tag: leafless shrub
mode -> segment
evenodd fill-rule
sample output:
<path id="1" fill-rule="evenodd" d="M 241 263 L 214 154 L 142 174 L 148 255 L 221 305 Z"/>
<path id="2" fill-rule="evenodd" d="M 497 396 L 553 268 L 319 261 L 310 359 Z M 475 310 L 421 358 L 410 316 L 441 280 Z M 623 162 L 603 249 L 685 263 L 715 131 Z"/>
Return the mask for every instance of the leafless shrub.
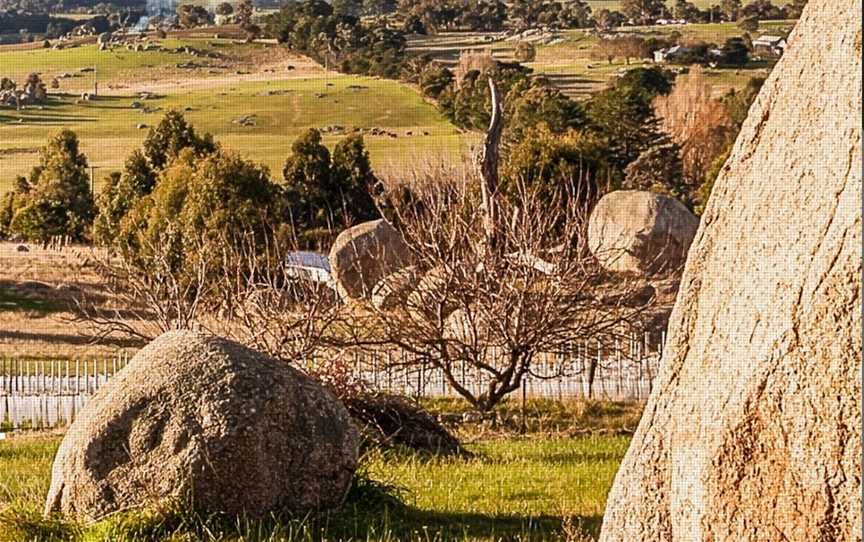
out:
<path id="1" fill-rule="evenodd" d="M 153 256 L 146 267 L 140 266 L 130 258 L 106 250 L 93 251 L 92 261 L 98 278 L 99 296 L 83 295 L 75 300 L 76 310 L 72 319 L 90 327 L 93 331 L 94 342 L 98 342 L 112 336 L 130 337 L 148 341 L 169 330 L 195 328 L 204 302 L 214 289 L 208 278 L 212 272 L 210 259 L 205 257 L 195 258 L 194 262 L 182 269 L 177 267 L 167 246 L 155 245 L 152 241 L 144 240 L 147 245 L 143 249 Z M 198 253 L 205 254 L 203 243 Z M 158 242 L 163 242 L 166 237 L 160 237 Z"/>
<path id="2" fill-rule="evenodd" d="M 545 354 L 564 351 L 569 345 L 589 339 L 600 348 L 607 348 L 626 333 L 634 315 L 643 309 L 644 301 L 636 302 L 637 290 L 628 280 L 606 273 L 587 248 L 585 210 L 563 191 L 553 194 L 520 184 L 517 196 L 497 201 L 494 243 L 490 248 L 487 218 L 475 169 L 456 173 L 439 168 L 417 174 L 427 179 L 413 181 L 415 199 L 411 205 L 395 205 L 394 214 L 415 262 L 413 287 L 402 294 L 401 302 L 393 309 L 370 307 L 352 313 L 350 343 L 365 349 L 394 348 L 407 353 L 407 357 L 398 356 L 399 363 L 426 364 L 441 370 L 451 387 L 478 409 L 488 410 L 508 394 L 519 389 L 526 374 L 539 378 L 558 376 L 533 372 L 533 364 Z M 484 374 L 482 390 L 471 380 L 477 372 Z"/>
<path id="3" fill-rule="evenodd" d="M 734 124 L 722 102 L 712 97 L 712 89 L 705 76 L 704 69 L 697 65 L 692 67 L 688 74 L 679 77 L 671 93 L 666 96 L 658 96 L 654 101 L 654 108 L 663 128 L 681 148 L 681 155 L 684 175 L 690 184 L 701 184 L 709 167 L 726 148 L 728 138 L 734 129 Z"/>
<path id="4" fill-rule="evenodd" d="M 331 286 L 320 272 L 306 260 L 314 254 L 296 250 L 296 244 L 284 239 L 277 240 L 275 235 L 265 236 L 263 243 L 250 234 L 243 239 L 228 243 L 224 242 L 218 291 L 221 297 L 218 327 L 223 333 L 250 347 L 292 364 L 310 369 L 314 360 L 320 365 L 323 360 L 315 360 L 326 340 L 340 320 L 344 308 Z M 325 371 L 336 378 L 334 371 Z"/>

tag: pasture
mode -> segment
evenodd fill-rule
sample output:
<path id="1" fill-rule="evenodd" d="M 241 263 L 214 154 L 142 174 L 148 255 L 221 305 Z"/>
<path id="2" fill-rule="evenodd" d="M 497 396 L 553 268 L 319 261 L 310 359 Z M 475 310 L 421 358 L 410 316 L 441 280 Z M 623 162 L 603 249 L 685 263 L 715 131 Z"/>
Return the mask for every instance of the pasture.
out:
<path id="1" fill-rule="evenodd" d="M 60 439 L 57 435 L 20 436 L 0 443 L 0 541 L 38 540 L 125 541 L 137 540 L 278 541 L 303 540 L 593 540 L 598 533 L 608 491 L 629 442 L 629 437 L 600 435 L 571 438 L 549 435 L 483 437 L 467 445 L 473 457 L 446 457 L 422 455 L 406 450 L 370 451 L 361 460 L 360 476 L 341 510 L 302 518 L 281 518 L 262 522 L 226 521 L 216 517 L 201 517 L 183 510 L 134 511 L 116 515 L 94 525 L 82 526 L 58 518 L 40 519 L 40 509 L 49 484 L 51 463 Z"/>
<path id="2" fill-rule="evenodd" d="M 159 122 L 162 112 L 179 109 L 200 130 L 211 132 L 227 148 L 269 167 L 277 178 L 294 138 L 305 128 L 343 127 L 326 134 L 325 143 L 332 146 L 342 133 L 357 129 L 380 129 L 383 135 L 366 135 L 366 143 L 376 168 L 400 170 L 423 159 L 455 156 L 467 151 L 475 136 L 463 135 L 445 120 L 416 90 L 394 81 L 342 75 L 326 71 L 306 59 L 289 55 L 283 48 L 261 44 L 234 44 L 226 40 L 166 40 L 165 51 L 101 52 L 89 45 L 67 50 L 0 51 L 0 62 L 5 74 L 21 79 L 37 68 L 45 81 L 68 74 L 51 94 L 51 104 L 17 111 L 12 108 L 0 109 L 0 192 L 7 190 L 16 175 L 25 175 L 38 159 L 37 151 L 52 131 L 68 127 L 78 134 L 97 180 L 122 166 L 124 158 L 145 139 L 147 128 Z M 99 95 L 82 101 L 81 92 L 91 92 L 98 81 Z M 173 51 L 186 45 L 195 48 L 197 55 Z M 212 60 L 204 55 L 215 51 L 220 57 Z M 141 92 L 151 93 L 149 99 L 140 100 Z"/>
<path id="3" fill-rule="evenodd" d="M 575 99 L 585 99 L 592 93 L 602 89 L 616 76 L 626 70 L 640 65 L 644 61 L 632 59 L 629 64 L 621 57 L 609 62 L 598 53 L 597 46 L 599 38 L 587 30 L 579 29 L 560 32 L 556 43 L 537 44 L 537 56 L 535 61 L 525 64 L 537 73 L 547 77 L 566 94 Z M 446 64 L 456 64 L 461 51 L 489 49 L 496 59 L 512 61 L 517 41 L 504 41 L 496 34 L 469 32 L 451 32 L 437 35 L 413 38 L 409 45 L 409 50 L 420 53 L 428 53 Z M 621 28 L 620 32 L 636 34 L 644 38 L 667 38 L 674 32 L 680 32 L 683 41 L 703 41 L 721 46 L 727 38 L 741 36 L 744 32 L 733 23 L 715 23 Z M 732 88 L 743 88 L 751 77 L 765 77 L 772 67 L 771 62 L 755 62 L 742 69 L 727 68 L 706 69 L 706 75 L 713 84 L 715 93 L 719 95 Z M 787 35 L 794 25 L 794 21 L 767 21 L 760 23 L 760 29 L 753 37 L 765 34 Z"/>

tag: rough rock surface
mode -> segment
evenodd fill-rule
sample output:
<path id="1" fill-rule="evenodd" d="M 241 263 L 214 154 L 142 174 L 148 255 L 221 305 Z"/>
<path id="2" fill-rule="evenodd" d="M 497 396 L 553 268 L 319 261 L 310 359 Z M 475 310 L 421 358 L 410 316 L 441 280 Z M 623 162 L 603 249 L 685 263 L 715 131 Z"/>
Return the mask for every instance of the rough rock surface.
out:
<path id="1" fill-rule="evenodd" d="M 592 211 L 589 221 L 588 236 L 589 248 L 602 265 L 611 271 L 639 275 L 645 275 L 680 270 L 699 224 L 699 219 L 677 200 L 664 195 L 644 191 L 622 190 L 609 193 L 600 200 Z"/>
<path id="2" fill-rule="evenodd" d="M 339 234 L 332 247 L 329 256 L 332 276 L 339 294 L 343 300 L 371 298 L 374 287 L 381 279 L 410 264 L 410 252 L 399 232 L 383 219 L 362 223 L 347 229 Z"/>
<path id="3" fill-rule="evenodd" d="M 417 285 L 421 277 L 415 266 L 409 266 L 386 276 L 379 281 L 373 289 L 371 300 L 374 307 L 379 310 L 390 310 L 405 303 L 408 296 Z"/>
<path id="4" fill-rule="evenodd" d="M 791 37 L 788 49 L 764 86 L 719 177 L 686 264 L 657 384 L 609 495 L 601 541 L 861 541 L 861 519 L 861 175 L 861 3 L 851 0 L 811 0 Z"/>
<path id="5" fill-rule="evenodd" d="M 180 331 L 164 334 L 140 351 L 131 362 L 88 402 L 66 434 L 55 459 L 45 513 L 56 511 L 86 519 L 96 519 L 116 511 L 173 498 L 192 498 L 200 510 L 262 517 L 272 512 L 313 510 L 341 504 L 356 468 L 360 436 L 345 407 L 318 383 L 286 365 L 235 343 L 206 334 Z"/>

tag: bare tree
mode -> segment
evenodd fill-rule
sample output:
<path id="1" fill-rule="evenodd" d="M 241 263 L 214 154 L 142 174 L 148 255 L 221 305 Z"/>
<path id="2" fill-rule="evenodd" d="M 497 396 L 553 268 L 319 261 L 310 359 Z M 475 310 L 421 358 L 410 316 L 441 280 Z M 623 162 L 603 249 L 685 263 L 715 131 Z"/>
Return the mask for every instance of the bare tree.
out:
<path id="1" fill-rule="evenodd" d="M 212 293 L 213 285 L 209 278 L 212 272 L 212 259 L 198 256 L 182 268 L 178 267 L 167 244 L 169 236 L 159 236 L 157 241 L 142 240 L 146 245 L 140 249 L 152 255 L 145 266 L 133 258 L 104 249 L 94 249 L 91 255 L 100 280 L 99 295 L 89 294 L 76 299 L 76 310 L 72 319 L 92 328 L 95 342 L 114 336 L 130 337 L 148 341 L 169 330 L 192 329 L 198 322 L 202 306 Z M 198 254 L 204 254 L 202 238 Z"/>
<path id="2" fill-rule="evenodd" d="M 712 96 L 712 89 L 703 69 L 699 66 L 692 66 L 689 74 L 679 77 L 670 95 L 655 98 L 653 105 L 662 127 L 680 147 L 685 177 L 690 184 L 698 186 L 704 181 L 707 170 L 726 147 L 729 139 L 734 133 L 734 124 L 722 102 Z"/>
<path id="3" fill-rule="evenodd" d="M 326 339 L 341 319 L 344 308 L 324 274 L 309 262 L 315 255 L 297 250 L 297 242 L 278 238 L 275 234 L 262 237 L 249 234 L 242 239 L 223 243 L 222 256 L 217 290 L 221 296 L 218 328 L 221 333 L 253 348 L 297 366 L 311 366 L 326 345 Z"/>
<path id="4" fill-rule="evenodd" d="M 605 271 L 587 249 L 585 210 L 563 191 L 552 195 L 521 184 L 517 197 L 497 198 L 496 250 L 488 250 L 486 236 L 487 216 L 476 168 L 457 173 L 442 167 L 421 173 L 414 182 L 416 201 L 394 209 L 404 238 L 417 265 L 398 274 L 411 276 L 399 302 L 390 308 L 371 306 L 351 312 L 351 344 L 367 349 L 394 348 L 406 354 L 391 363 L 431 366 L 441 371 L 452 388 L 478 409 L 489 410 L 508 394 L 519 389 L 525 376 L 556 377 L 535 371 L 535 363 L 547 355 L 565 351 L 575 343 L 589 339 L 600 347 L 608 348 L 627 334 L 634 317 L 645 307 L 633 283 Z"/>

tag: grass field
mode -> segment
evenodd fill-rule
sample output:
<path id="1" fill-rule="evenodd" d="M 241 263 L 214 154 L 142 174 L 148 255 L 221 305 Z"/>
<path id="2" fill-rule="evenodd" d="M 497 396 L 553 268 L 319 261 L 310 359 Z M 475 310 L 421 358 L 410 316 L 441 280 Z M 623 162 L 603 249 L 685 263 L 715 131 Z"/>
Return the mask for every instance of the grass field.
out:
<path id="1" fill-rule="evenodd" d="M 576 99 L 585 99 L 592 93 L 605 87 L 616 75 L 644 63 L 635 59 L 629 64 L 619 58 L 610 63 L 598 54 L 596 48 L 599 38 L 587 31 L 581 30 L 562 31 L 560 43 L 537 46 L 537 56 L 535 61 L 525 64 L 539 74 L 544 75 L 567 94 Z M 455 64 L 462 50 L 490 49 L 497 59 L 512 60 L 516 41 L 489 41 L 492 35 L 472 32 L 453 32 L 426 37 L 414 37 L 410 43 L 409 49 L 416 52 L 428 53 L 445 63 Z M 743 32 L 733 23 L 717 23 L 667 26 L 632 27 L 619 29 L 623 32 L 638 34 L 644 38 L 665 37 L 676 31 L 681 33 L 683 40 L 698 40 L 721 45 L 729 37 L 741 36 Z M 745 69 L 732 69 L 726 68 L 706 70 L 708 78 L 714 85 L 715 93 L 720 94 L 731 88 L 742 88 L 752 76 L 766 76 L 772 66 L 768 62 L 752 63 Z M 769 21 L 760 24 L 760 29 L 753 37 L 768 33 L 786 35 L 794 25 L 794 21 Z"/>
<path id="2" fill-rule="evenodd" d="M 47 79 L 64 72 L 80 76 L 61 80 L 61 88 L 45 108 L 0 109 L 0 192 L 7 190 L 16 175 L 25 174 L 36 162 L 38 149 L 52 132 L 68 126 L 82 139 L 82 148 L 95 170 L 97 180 L 122 166 L 124 158 L 144 140 L 148 127 L 157 124 L 164 110 L 180 109 L 197 128 L 213 133 L 224 146 L 269 167 L 277 178 L 294 138 L 307 127 L 382 128 L 388 135 L 365 137 L 375 167 L 399 170 L 420 160 L 462 154 L 477 137 L 461 134 L 413 89 L 394 81 L 341 75 L 326 71 L 304 59 L 285 55 L 284 49 L 257 44 L 250 46 L 207 40 L 168 41 L 164 46 L 174 48 L 190 43 L 203 52 L 227 47 L 234 52 L 226 60 L 212 61 L 216 68 L 179 69 L 175 65 L 194 61 L 204 66 L 205 60 L 182 53 L 153 51 L 105 53 L 90 45 L 63 51 L 22 51 L 0 52 L 3 71 L 19 78 L 37 67 Z M 80 90 L 92 90 L 94 79 L 99 79 L 100 97 L 87 102 L 79 99 Z M 131 106 L 141 91 L 152 92 L 156 98 L 140 101 L 144 107 L 136 109 Z M 81 73 L 79 68 L 94 66 L 97 71 Z M 328 136 L 324 142 L 333 145 L 338 136 Z M 253 120 L 245 125 L 238 121 L 247 116 Z"/>
<path id="3" fill-rule="evenodd" d="M 599 436 L 565 439 L 543 437 L 484 440 L 467 445 L 474 457 L 469 459 L 420 456 L 412 452 L 373 452 L 364 458 L 361 473 L 376 484 L 355 487 L 342 510 L 312 518 L 255 523 L 196 518 L 188 513 L 132 513 L 116 516 L 99 524 L 83 527 L 59 521 L 45 521 L 38 517 L 50 478 L 50 466 L 60 437 L 26 437 L 0 443 L 0 541 L 50 540 L 51 529 L 70 537 L 55 540 L 219 540 L 270 541 L 293 540 L 591 540 L 598 532 L 608 490 L 628 444 L 628 438 Z M 398 488 L 399 503 L 380 495 L 374 488 L 381 485 Z"/>
<path id="4" fill-rule="evenodd" d="M 621 9 L 622 0 L 587 0 L 587 2 L 593 11 L 598 11 L 602 9 L 617 10 Z M 699 9 L 707 9 L 713 5 L 717 5 L 719 3 L 715 0 L 691 0 Z M 773 0 L 772 3 L 776 5 L 785 5 L 789 3 L 789 0 Z M 665 3 L 671 8 L 674 4 L 674 1 L 669 0 Z M 752 0 L 744 0 L 743 5 L 750 4 Z"/>

